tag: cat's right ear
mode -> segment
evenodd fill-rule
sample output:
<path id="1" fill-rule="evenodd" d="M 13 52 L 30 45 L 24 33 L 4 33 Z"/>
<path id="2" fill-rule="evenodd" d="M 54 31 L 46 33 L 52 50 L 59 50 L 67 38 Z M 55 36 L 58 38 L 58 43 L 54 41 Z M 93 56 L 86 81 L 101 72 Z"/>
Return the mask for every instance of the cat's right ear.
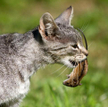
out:
<path id="1" fill-rule="evenodd" d="M 46 38 L 51 38 L 55 36 L 56 36 L 56 32 L 58 31 L 58 28 L 55 22 L 54 21 L 54 20 L 50 13 L 47 13 L 43 14 L 43 15 L 40 19 L 39 31 L 42 37 L 48 39 Z"/>
<path id="2" fill-rule="evenodd" d="M 56 22 L 61 23 L 65 25 L 71 25 L 71 21 L 73 16 L 73 9 L 71 5 L 70 7 L 69 7 L 60 15 L 55 19 Z"/>

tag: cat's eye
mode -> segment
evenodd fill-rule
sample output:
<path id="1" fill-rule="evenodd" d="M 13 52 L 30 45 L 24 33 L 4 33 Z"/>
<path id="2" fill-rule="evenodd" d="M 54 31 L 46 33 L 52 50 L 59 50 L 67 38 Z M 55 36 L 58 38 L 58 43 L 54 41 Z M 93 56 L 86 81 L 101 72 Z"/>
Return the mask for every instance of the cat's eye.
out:
<path id="1" fill-rule="evenodd" d="M 71 46 L 74 48 L 78 48 L 77 44 Z"/>

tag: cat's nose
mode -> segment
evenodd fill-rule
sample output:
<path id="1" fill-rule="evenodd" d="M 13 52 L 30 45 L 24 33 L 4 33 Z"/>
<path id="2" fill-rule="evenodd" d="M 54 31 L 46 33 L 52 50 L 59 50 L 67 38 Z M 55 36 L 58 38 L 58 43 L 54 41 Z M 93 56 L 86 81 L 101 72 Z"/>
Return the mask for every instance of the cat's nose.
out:
<path id="1" fill-rule="evenodd" d="M 85 49 L 81 51 L 86 55 L 87 57 L 88 55 L 88 51 Z"/>
<path id="2" fill-rule="evenodd" d="M 81 52 L 87 56 L 88 56 L 88 50 L 87 50 L 83 47 L 81 47 L 79 48 Z"/>
<path id="3" fill-rule="evenodd" d="M 85 49 L 85 47 L 84 47 L 79 44 L 78 45 L 79 49 L 84 55 L 88 56 L 88 51 L 89 50 Z"/>
<path id="4" fill-rule="evenodd" d="M 87 56 L 88 56 L 88 51 L 84 54 Z"/>

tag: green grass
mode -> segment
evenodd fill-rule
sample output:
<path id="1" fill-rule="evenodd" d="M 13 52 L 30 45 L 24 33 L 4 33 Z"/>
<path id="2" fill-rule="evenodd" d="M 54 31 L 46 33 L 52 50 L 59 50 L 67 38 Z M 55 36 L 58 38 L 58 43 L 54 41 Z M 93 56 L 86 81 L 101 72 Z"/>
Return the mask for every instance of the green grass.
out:
<path id="1" fill-rule="evenodd" d="M 39 20 L 42 14 L 46 12 L 50 12 L 54 17 L 55 18 L 56 17 L 68 7 L 71 5 L 74 7 L 74 11 L 75 11 L 72 23 L 76 28 L 78 27 L 85 31 L 84 32 L 87 38 L 89 46 L 89 57 L 88 55 L 89 69 L 87 75 L 83 78 L 82 82 L 82 86 L 77 86 L 79 87 L 73 88 L 67 87 L 62 84 L 63 81 L 67 78 L 66 75 L 70 73 L 72 69 L 67 69 L 64 73 L 59 76 L 58 75 L 67 67 L 64 67 L 60 70 L 57 72 L 53 74 L 51 74 L 62 66 L 57 64 L 53 65 L 46 66 L 45 68 L 41 68 L 38 72 L 33 75 L 31 79 L 31 83 L 30 90 L 23 102 L 21 103 L 21 107 L 107 107 L 108 105 L 108 29 L 108 13 L 108 8 L 107 3 L 108 5 L 108 0 L 74 0 L 17 0 L 19 1 L 11 0 L 1 0 L 0 3 L 0 34 L 6 33 L 10 33 L 15 32 L 24 33 L 29 30 L 33 29 L 35 27 L 39 24 Z"/>
<path id="2" fill-rule="evenodd" d="M 62 70 L 61 71 L 56 73 L 57 74 L 50 75 L 51 71 L 48 70 L 51 69 L 51 66 L 49 66 L 44 69 L 40 70 L 37 74 L 32 77 L 31 82 L 31 88 L 29 93 L 22 104 L 22 107 L 24 106 L 31 107 L 35 105 L 37 107 L 107 107 L 108 103 L 108 97 L 107 99 L 108 93 L 108 86 L 107 84 L 108 80 L 106 75 L 105 77 L 104 71 L 97 71 L 99 72 L 89 70 L 89 71 L 85 77 L 83 79 L 81 83 L 82 83 L 82 86 L 79 86 L 75 88 L 71 88 L 69 87 L 63 86 L 62 82 L 65 78 L 66 80 L 66 75 L 62 75 L 58 77 L 57 76 Z M 56 66 L 60 67 L 61 65 L 53 65 L 54 69 Z M 70 72 L 70 69 L 68 72 L 68 70 L 64 73 L 66 74 Z M 50 73 L 43 74 L 43 73 L 47 71 Z M 65 68 L 64 66 L 63 70 Z M 56 70 L 51 70 L 54 71 Z"/>

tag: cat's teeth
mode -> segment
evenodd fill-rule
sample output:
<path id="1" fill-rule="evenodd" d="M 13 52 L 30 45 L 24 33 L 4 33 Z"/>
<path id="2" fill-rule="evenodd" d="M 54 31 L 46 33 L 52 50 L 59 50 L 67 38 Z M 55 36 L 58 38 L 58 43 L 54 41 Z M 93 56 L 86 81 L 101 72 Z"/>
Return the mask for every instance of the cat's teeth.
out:
<path id="1" fill-rule="evenodd" d="M 77 66 L 79 64 L 77 62 L 70 60 L 69 59 L 70 63 L 74 66 Z"/>

